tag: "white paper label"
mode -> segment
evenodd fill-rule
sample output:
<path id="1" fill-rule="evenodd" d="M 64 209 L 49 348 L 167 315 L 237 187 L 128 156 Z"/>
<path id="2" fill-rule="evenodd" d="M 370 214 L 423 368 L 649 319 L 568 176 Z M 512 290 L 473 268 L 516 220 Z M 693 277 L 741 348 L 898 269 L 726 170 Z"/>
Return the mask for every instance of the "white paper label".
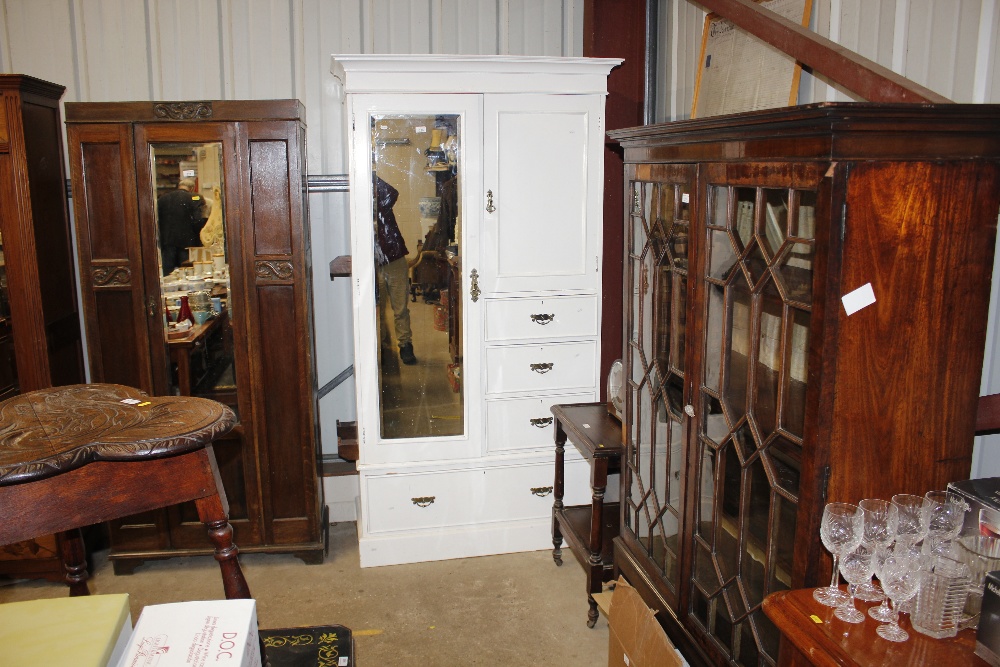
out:
<path id="1" fill-rule="evenodd" d="M 349 657 L 347 656 L 340 656 L 338 660 L 338 666 L 341 667 L 345 667 L 350 664 L 349 663 Z"/>
<path id="2" fill-rule="evenodd" d="M 875 303 L 876 299 L 870 282 L 843 296 L 842 301 L 847 315 L 849 316 L 862 309 Z"/>
<path id="3" fill-rule="evenodd" d="M 415 133 L 419 134 L 424 133 L 426 133 L 427 129 L 426 126 L 419 126 L 415 127 Z"/>
<path id="4" fill-rule="evenodd" d="M 682 203 L 689 203 L 690 198 L 689 193 L 682 193 Z"/>

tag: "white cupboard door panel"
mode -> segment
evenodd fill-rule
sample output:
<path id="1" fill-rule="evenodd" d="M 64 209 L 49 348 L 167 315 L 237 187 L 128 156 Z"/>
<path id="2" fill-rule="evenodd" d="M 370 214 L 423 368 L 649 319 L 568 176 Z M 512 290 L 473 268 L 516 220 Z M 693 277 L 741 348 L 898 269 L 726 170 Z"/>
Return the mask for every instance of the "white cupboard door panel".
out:
<path id="1" fill-rule="evenodd" d="M 486 294 L 518 292 L 594 291 L 598 290 L 601 236 L 603 157 L 603 96 L 594 95 L 485 95 L 484 100 L 484 247 L 482 288 Z"/>
<path id="2" fill-rule="evenodd" d="M 578 388 L 591 389 L 596 385 L 597 365 L 597 342 L 586 342 L 543 345 L 525 345 L 487 348 L 487 394 L 515 392 L 538 392 Z"/>
<path id="3" fill-rule="evenodd" d="M 554 434 L 553 417 L 550 409 L 553 404 L 562 404 L 591 402 L 596 399 L 593 392 L 576 394 L 550 394 L 540 397 L 494 400 L 487 400 L 487 452 L 493 454 L 528 450 L 549 449 L 554 448 Z"/>
<path id="4" fill-rule="evenodd" d="M 554 297 L 544 299 L 536 298 L 489 300 L 486 304 L 486 341 L 493 342 L 542 338 L 576 338 L 595 337 L 598 333 L 598 297 Z"/>
<path id="5" fill-rule="evenodd" d="M 388 531 L 407 530 L 469 524 L 478 521 L 488 503 L 485 493 L 484 471 L 480 469 L 432 473 L 396 474 L 368 477 L 364 501 L 369 511 L 368 532 L 373 534 Z"/>

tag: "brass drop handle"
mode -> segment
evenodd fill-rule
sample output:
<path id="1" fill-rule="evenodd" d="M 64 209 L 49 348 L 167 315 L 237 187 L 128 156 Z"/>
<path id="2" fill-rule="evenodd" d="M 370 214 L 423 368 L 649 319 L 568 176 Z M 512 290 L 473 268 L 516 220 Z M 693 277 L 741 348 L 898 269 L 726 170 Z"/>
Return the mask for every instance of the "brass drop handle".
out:
<path id="1" fill-rule="evenodd" d="M 423 508 L 428 506 L 434 503 L 436 496 L 429 496 L 427 497 L 415 497 L 411 499 L 413 504 Z"/>
<path id="2" fill-rule="evenodd" d="M 486 211 L 491 214 L 495 212 L 496 209 L 494 205 L 493 200 L 494 194 L 493 196 L 492 190 L 487 190 L 487 200 Z"/>
<path id="3" fill-rule="evenodd" d="M 554 366 L 554 363 L 549 362 L 545 363 L 534 363 L 530 364 L 530 370 L 531 370 L 540 374 L 544 374 L 552 370 Z"/>
<path id="4" fill-rule="evenodd" d="M 535 323 L 543 326 L 554 321 L 554 314 L 531 314 L 530 319 Z"/>
<path id="5" fill-rule="evenodd" d="M 471 287 L 469 292 L 472 301 L 477 302 L 481 293 L 479 285 L 479 275 L 477 269 L 472 269 L 470 276 Z"/>
<path id="6" fill-rule="evenodd" d="M 548 486 L 546 487 L 534 487 L 530 489 L 532 494 L 540 497 L 544 497 L 550 494 L 553 490 L 553 486 Z"/>
<path id="7" fill-rule="evenodd" d="M 531 425 L 539 428 L 543 428 L 549 425 L 553 422 L 553 417 L 549 417 L 537 418 L 531 418 L 530 421 Z"/>
<path id="8" fill-rule="evenodd" d="M 148 306 L 147 304 L 148 312 L 148 316 L 151 318 L 155 317 L 156 313 L 156 297 L 150 296 L 148 299 Z"/>

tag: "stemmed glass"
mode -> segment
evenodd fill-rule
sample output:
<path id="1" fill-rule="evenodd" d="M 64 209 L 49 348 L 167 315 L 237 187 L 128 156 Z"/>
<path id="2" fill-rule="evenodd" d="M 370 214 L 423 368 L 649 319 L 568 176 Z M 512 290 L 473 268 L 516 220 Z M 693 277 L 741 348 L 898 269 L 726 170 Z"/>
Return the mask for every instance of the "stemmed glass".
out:
<path id="1" fill-rule="evenodd" d="M 865 582 L 870 582 L 873 572 L 873 562 L 874 548 L 862 543 L 853 551 L 843 556 L 840 563 L 840 572 L 848 583 L 848 589 L 849 601 L 836 609 L 835 616 L 841 620 L 850 623 L 861 623 L 865 618 L 865 614 L 856 608 L 855 600 L 857 587 Z"/>
<path id="2" fill-rule="evenodd" d="M 923 507 L 922 517 L 923 529 L 926 535 L 925 547 L 928 553 L 947 552 L 951 543 L 961 531 L 964 521 L 964 516 L 968 507 L 964 502 L 950 496 L 944 491 L 928 491 L 924 497 L 926 501 Z"/>
<path id="3" fill-rule="evenodd" d="M 855 550 L 861 542 L 863 535 L 863 513 L 857 505 L 843 503 L 829 503 L 825 506 L 821 522 L 821 539 L 824 546 L 832 554 L 833 564 L 831 582 L 829 586 L 815 589 L 813 593 L 814 599 L 825 606 L 838 607 L 852 599 L 838 587 L 840 557 Z"/>
<path id="4" fill-rule="evenodd" d="M 911 555 L 900 552 L 886 556 L 881 568 L 882 577 L 881 582 L 884 591 L 890 599 L 893 611 L 892 618 L 887 624 L 879 625 L 876 631 L 878 635 L 887 640 L 895 642 L 904 642 L 909 638 L 909 634 L 898 625 L 898 608 L 900 604 L 912 598 L 918 590 L 921 573 L 915 558 Z"/>
<path id="5" fill-rule="evenodd" d="M 908 494 L 897 494 L 892 497 L 892 504 L 897 507 L 898 515 L 898 521 L 896 535 L 896 542 L 906 547 L 912 547 L 926 536 L 926 529 L 923 520 L 924 509 L 928 502 L 924 497 Z"/>
<path id="6" fill-rule="evenodd" d="M 872 561 L 874 574 L 879 579 L 880 583 L 884 581 L 883 567 L 887 558 L 894 555 L 896 547 L 905 552 L 905 548 L 896 543 L 876 548 Z M 868 615 L 872 618 L 883 623 L 891 623 L 898 613 L 889 606 L 889 600 L 887 595 L 883 595 L 882 603 L 878 606 L 874 606 L 868 609 Z"/>
<path id="7" fill-rule="evenodd" d="M 898 508 L 889 501 L 878 499 L 863 499 L 858 504 L 864 515 L 864 532 L 862 544 L 868 546 L 873 553 L 880 548 L 888 547 L 895 539 L 898 521 Z M 867 602 L 874 602 L 883 601 L 885 597 L 880 588 L 876 586 L 869 580 L 858 586 L 855 592 L 855 597 Z"/>

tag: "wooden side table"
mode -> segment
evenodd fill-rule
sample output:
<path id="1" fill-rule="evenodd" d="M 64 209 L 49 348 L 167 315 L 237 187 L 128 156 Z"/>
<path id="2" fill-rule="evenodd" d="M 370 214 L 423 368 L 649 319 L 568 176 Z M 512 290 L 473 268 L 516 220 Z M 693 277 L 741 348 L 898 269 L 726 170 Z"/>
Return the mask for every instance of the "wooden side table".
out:
<path id="1" fill-rule="evenodd" d="M 0 503 L 4 517 L 0 525 L 0 546 L 50 533 L 69 532 L 62 551 L 71 595 L 88 595 L 86 558 L 77 528 L 192 500 L 215 548 L 227 599 L 251 598 L 228 519 L 229 508 L 211 443 L 232 430 L 238 422 L 233 411 L 222 403 L 194 397 L 152 397 L 130 387 L 107 384 L 88 384 L 50 388 L 19 395 L 0 403 Z"/>
<path id="2" fill-rule="evenodd" d="M 552 405 L 551 411 L 554 417 L 555 459 L 554 501 L 552 530 L 553 536 L 553 559 L 558 566 L 562 564 L 561 546 L 564 539 L 586 572 L 589 608 L 587 626 L 593 628 L 598 617 L 598 607 L 593 595 L 601 592 L 603 583 L 612 579 L 614 574 L 612 541 L 619 533 L 619 503 L 604 503 L 608 475 L 620 472 L 623 447 L 621 440 L 621 424 L 609 415 L 605 403 Z M 591 464 L 592 505 L 564 506 L 564 456 L 567 437 Z"/>

